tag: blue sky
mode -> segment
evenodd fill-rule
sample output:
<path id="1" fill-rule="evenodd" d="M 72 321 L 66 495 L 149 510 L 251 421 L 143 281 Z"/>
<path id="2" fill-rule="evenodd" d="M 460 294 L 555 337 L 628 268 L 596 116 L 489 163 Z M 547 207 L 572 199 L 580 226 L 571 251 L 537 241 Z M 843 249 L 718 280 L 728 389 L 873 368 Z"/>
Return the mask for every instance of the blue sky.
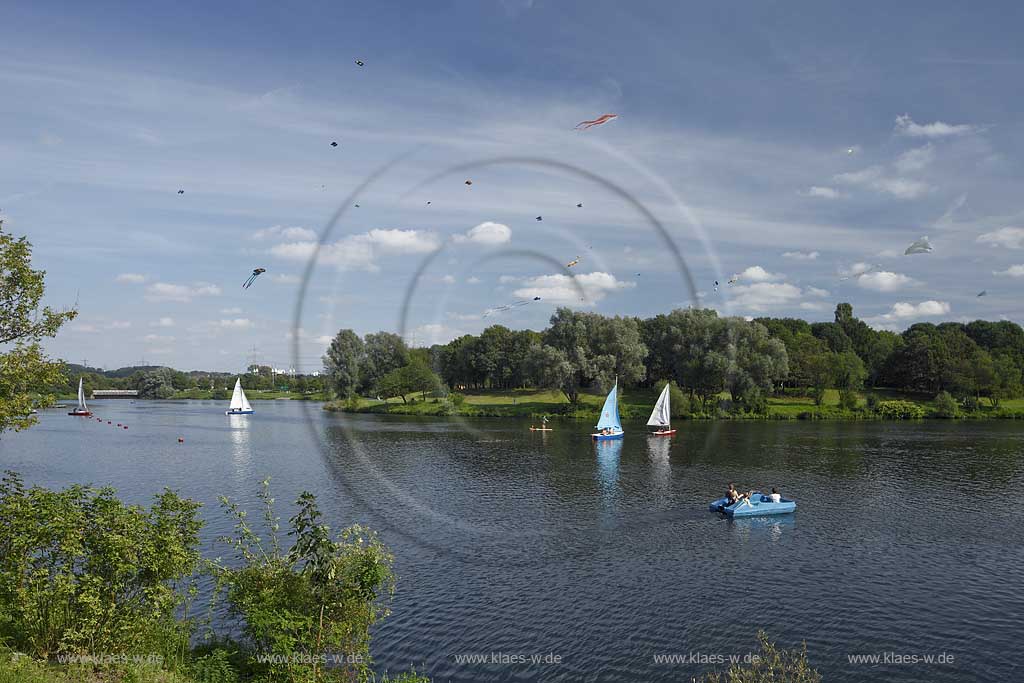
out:
<path id="1" fill-rule="evenodd" d="M 51 305 L 78 304 L 81 316 L 48 346 L 58 356 L 113 368 L 143 360 L 185 368 L 241 370 L 251 358 L 286 368 L 297 336 L 301 370 L 316 369 L 327 338 L 339 328 L 399 330 L 404 297 L 411 292 L 405 332 L 416 343 L 441 341 L 497 323 L 542 329 L 556 304 L 643 317 L 699 301 L 725 314 L 830 319 L 836 301 L 849 301 L 873 326 L 899 330 L 918 320 L 1023 319 L 1024 247 L 1022 68 L 1020 5 L 773 3 L 505 2 L 434 3 L 23 3 L 6 7 L 0 54 L 0 210 L 7 230 L 31 237 L 37 266 L 47 269 Z M 549 165 L 501 162 L 512 155 L 569 165 L 621 188 L 664 226 L 693 276 L 692 292 L 666 244 L 635 205 L 583 174 Z M 297 331 L 291 323 L 305 264 L 323 238 Z M 620 115 L 609 124 L 576 133 L 575 123 L 607 113 Z M 385 163 L 390 167 L 348 206 L 345 197 Z M 934 252 L 904 257 L 905 247 L 926 234 Z M 536 296 L 542 301 L 484 316 L 491 309 Z M 249 291 L 240 285 L 257 265 L 268 269 Z M 328 234 L 324 231 L 341 205 L 347 209 Z"/>

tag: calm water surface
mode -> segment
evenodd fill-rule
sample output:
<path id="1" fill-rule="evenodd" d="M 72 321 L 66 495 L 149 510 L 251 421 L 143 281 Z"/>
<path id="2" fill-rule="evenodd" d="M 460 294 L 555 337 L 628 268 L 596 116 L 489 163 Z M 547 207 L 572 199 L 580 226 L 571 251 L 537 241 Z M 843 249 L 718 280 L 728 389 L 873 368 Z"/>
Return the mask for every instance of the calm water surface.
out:
<path id="1" fill-rule="evenodd" d="M 439 681 L 679 681 L 704 672 L 709 664 L 658 663 L 656 656 L 740 657 L 753 650 L 759 628 L 787 647 L 806 641 L 812 662 L 831 681 L 910 681 L 1021 680 L 1024 670 L 1017 663 L 1024 637 L 1024 518 L 1016 495 L 1024 483 L 1024 424 L 1008 422 L 834 423 L 682 423 L 679 436 L 669 440 L 644 436 L 642 425 L 628 425 L 625 441 L 593 445 L 583 423 L 554 423 L 554 433 L 530 433 L 522 421 L 418 419 L 324 414 L 319 405 L 280 401 L 256 402 L 256 416 L 227 418 L 219 402 L 95 402 L 99 423 L 48 410 L 37 428 L 0 439 L 0 468 L 17 470 L 31 483 L 57 487 L 76 482 L 115 486 L 127 501 L 146 503 L 165 485 L 204 503 L 207 554 L 229 554 L 212 539 L 231 530 L 216 501 L 219 494 L 236 498 L 256 514 L 255 492 L 268 475 L 278 501 L 293 501 L 303 489 L 315 492 L 334 528 L 361 521 L 378 529 L 396 555 L 399 584 L 392 615 L 377 628 L 372 650 L 380 669 L 416 668 Z M 706 511 L 731 480 L 743 488 L 777 487 L 800 503 L 793 516 L 729 521 Z M 946 655 L 944 664 L 850 664 L 848 654 Z M 560 656 L 560 664 L 467 664 L 457 658 L 490 654 Z"/>

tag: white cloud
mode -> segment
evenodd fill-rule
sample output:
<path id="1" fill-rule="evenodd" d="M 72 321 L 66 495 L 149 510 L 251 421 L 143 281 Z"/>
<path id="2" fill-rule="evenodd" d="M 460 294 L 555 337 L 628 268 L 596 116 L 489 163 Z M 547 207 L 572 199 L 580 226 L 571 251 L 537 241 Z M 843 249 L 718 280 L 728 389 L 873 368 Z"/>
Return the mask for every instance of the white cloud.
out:
<path id="1" fill-rule="evenodd" d="M 433 233 L 416 230 L 382 229 L 374 229 L 368 232 L 345 237 L 333 243 L 321 245 L 317 258 L 319 263 L 334 266 L 342 270 L 361 270 L 374 271 L 379 270 L 375 260 L 380 256 L 394 254 L 418 254 L 432 252 L 440 245 L 437 236 Z M 283 242 L 269 249 L 270 254 L 281 259 L 300 262 L 308 261 L 317 251 L 317 243 L 312 241 Z"/>
<path id="2" fill-rule="evenodd" d="M 841 197 L 841 194 L 833 188 L 825 186 L 810 186 L 803 194 L 808 197 L 828 199 L 837 199 Z"/>
<path id="3" fill-rule="evenodd" d="M 137 284 L 145 282 L 146 276 L 141 274 L 133 273 L 122 273 L 115 278 L 116 282 L 120 283 Z"/>
<path id="4" fill-rule="evenodd" d="M 154 334 L 149 334 L 142 338 L 143 341 L 149 343 L 169 343 L 174 341 L 175 337 L 171 336 L 167 336 Z"/>
<path id="5" fill-rule="evenodd" d="M 636 287 L 635 283 L 618 280 L 614 275 L 598 271 L 572 276 L 561 274 L 547 275 L 524 279 L 522 287 L 514 291 L 515 296 L 526 298 L 541 297 L 542 301 L 557 305 L 562 304 L 597 303 L 610 293 L 618 290 Z M 584 303 L 580 301 L 581 297 L 585 299 Z"/>
<path id="6" fill-rule="evenodd" d="M 162 317 L 155 321 L 150 323 L 150 327 L 158 327 L 167 328 L 174 327 L 175 321 L 170 317 Z"/>
<path id="7" fill-rule="evenodd" d="M 237 315 L 243 312 L 240 307 L 232 307 L 228 308 L 220 309 L 220 313 L 226 315 Z"/>
<path id="8" fill-rule="evenodd" d="M 419 347 L 437 344 L 444 344 L 458 336 L 458 332 L 440 323 L 429 323 L 414 328 L 411 332 L 406 334 L 406 340 L 410 345 L 414 344 Z"/>
<path id="9" fill-rule="evenodd" d="M 329 335 L 320 335 L 314 339 L 315 342 L 324 346 L 329 346 L 334 339 Z"/>
<path id="10" fill-rule="evenodd" d="M 834 175 L 834 180 L 839 183 L 856 186 L 865 187 L 903 199 L 912 199 L 927 193 L 932 189 L 930 185 L 921 181 L 888 175 L 881 166 L 872 166 L 862 170 Z"/>
<path id="11" fill-rule="evenodd" d="M 453 320 L 464 321 L 474 321 L 482 319 L 482 314 L 461 314 L 450 312 L 447 313 L 447 317 Z"/>
<path id="12" fill-rule="evenodd" d="M 733 303 L 739 308 L 757 311 L 763 311 L 769 308 L 791 304 L 800 298 L 802 294 L 800 288 L 789 283 L 777 282 L 759 282 L 749 285 L 736 285 L 729 289 Z"/>
<path id="13" fill-rule="evenodd" d="M 929 144 L 922 147 L 909 150 L 901 154 L 894 163 L 895 167 L 902 173 L 909 173 L 922 170 L 933 162 L 935 157 L 935 153 L 933 145 Z"/>
<path id="14" fill-rule="evenodd" d="M 292 274 L 275 274 L 271 276 L 271 280 L 276 283 L 283 284 L 297 284 L 302 281 L 299 276 Z"/>
<path id="15" fill-rule="evenodd" d="M 251 236 L 252 239 L 260 241 L 270 239 L 279 239 L 291 241 L 313 241 L 317 239 L 317 233 L 310 229 L 299 227 L 290 227 L 277 225 L 254 232 Z"/>
<path id="16" fill-rule="evenodd" d="M 1020 277 L 1024 277 L 1024 264 L 1010 266 L 1009 268 L 1003 271 L 993 271 L 993 274 L 999 276 Z"/>
<path id="17" fill-rule="evenodd" d="M 447 274 L 441 277 L 441 281 L 442 283 L 450 285 L 455 283 L 455 277 L 449 274 Z"/>
<path id="18" fill-rule="evenodd" d="M 216 285 L 205 283 L 195 283 L 191 285 L 184 285 L 158 282 L 147 286 L 145 298 L 150 301 L 172 301 L 186 303 L 190 301 L 195 297 L 210 296 L 216 296 L 221 294 L 221 289 Z"/>
<path id="19" fill-rule="evenodd" d="M 480 278 L 479 278 L 475 276 L 470 276 L 466 281 L 467 284 L 478 284 L 481 282 Z"/>
<path id="20" fill-rule="evenodd" d="M 488 221 L 477 225 L 469 230 L 463 235 L 461 234 L 453 236 L 453 241 L 460 243 L 470 242 L 488 246 L 495 246 L 511 242 L 511 229 L 506 225 Z"/>
<path id="21" fill-rule="evenodd" d="M 503 275 L 498 277 L 498 282 L 501 284 L 508 284 L 521 281 L 523 278 L 517 276 Z"/>
<path id="22" fill-rule="evenodd" d="M 969 134 L 980 129 L 976 126 L 965 124 L 949 124 L 941 121 L 925 124 L 917 124 L 907 113 L 896 117 L 895 128 L 896 133 L 910 137 L 939 138 Z"/>
<path id="23" fill-rule="evenodd" d="M 219 327 L 227 329 L 251 329 L 255 324 L 250 320 L 246 318 L 235 318 L 233 319 L 221 319 L 219 322 Z"/>
<path id="24" fill-rule="evenodd" d="M 878 323 L 883 323 L 917 318 L 938 316 L 949 314 L 951 310 L 949 302 L 929 300 L 916 304 L 902 302 L 894 304 L 890 312 L 873 318 L 869 318 L 867 322 Z"/>
<path id="25" fill-rule="evenodd" d="M 765 282 L 779 280 L 786 278 L 781 274 L 768 272 L 762 266 L 751 266 L 738 274 L 738 280 L 745 282 Z"/>
<path id="26" fill-rule="evenodd" d="M 813 296 L 825 298 L 830 296 L 830 292 L 824 289 L 808 286 L 805 291 L 808 295 Z"/>
<path id="27" fill-rule="evenodd" d="M 861 288 L 882 292 L 889 292 L 896 291 L 906 286 L 913 285 L 916 281 L 905 275 L 888 271 L 878 271 L 859 275 L 856 281 Z"/>
<path id="28" fill-rule="evenodd" d="M 816 260 L 820 255 L 818 251 L 805 252 L 801 251 L 792 251 L 788 252 L 785 252 L 781 255 L 785 258 L 796 260 Z"/>
<path id="29" fill-rule="evenodd" d="M 820 302 L 803 302 L 798 306 L 803 310 L 819 311 L 827 308 L 827 306 Z"/>
<path id="30" fill-rule="evenodd" d="M 109 326 L 112 329 L 127 329 L 131 327 L 132 323 L 128 321 L 112 321 Z"/>
<path id="31" fill-rule="evenodd" d="M 94 325 L 86 323 L 78 323 L 71 325 L 70 329 L 75 332 L 82 333 L 95 333 L 100 331 L 98 327 Z"/>
<path id="32" fill-rule="evenodd" d="M 994 247 L 1000 247 L 1012 249 L 1019 249 L 1024 248 L 1024 228 L 1012 227 L 1006 227 L 980 235 L 977 239 L 978 243 L 988 244 Z"/>

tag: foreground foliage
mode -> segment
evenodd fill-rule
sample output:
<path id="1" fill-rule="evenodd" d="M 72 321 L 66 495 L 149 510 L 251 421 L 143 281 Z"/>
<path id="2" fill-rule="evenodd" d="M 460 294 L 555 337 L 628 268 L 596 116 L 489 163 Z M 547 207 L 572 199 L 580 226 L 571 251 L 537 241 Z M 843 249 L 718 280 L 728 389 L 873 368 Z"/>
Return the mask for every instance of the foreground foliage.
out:
<path id="1" fill-rule="evenodd" d="M 806 645 L 798 650 L 779 650 L 763 631 L 759 631 L 757 636 L 760 650 L 757 654 L 757 659 L 748 664 L 731 666 L 726 672 L 714 672 L 707 675 L 702 679 L 702 683 L 820 683 L 822 676 L 808 663 Z"/>

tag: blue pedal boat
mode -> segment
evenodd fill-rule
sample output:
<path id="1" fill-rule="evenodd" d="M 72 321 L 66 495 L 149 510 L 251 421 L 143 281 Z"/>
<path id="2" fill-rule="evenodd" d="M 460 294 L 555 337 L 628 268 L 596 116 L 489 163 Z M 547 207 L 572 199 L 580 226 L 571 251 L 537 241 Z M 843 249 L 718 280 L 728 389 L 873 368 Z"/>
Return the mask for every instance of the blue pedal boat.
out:
<path id="1" fill-rule="evenodd" d="M 724 497 L 709 504 L 709 510 L 713 512 L 720 512 L 732 517 L 745 517 L 794 513 L 796 509 L 796 502 L 783 497 L 779 503 L 773 503 L 768 496 L 759 492 L 753 492 L 748 501 L 742 500 L 730 506 L 726 505 L 728 499 Z"/>

